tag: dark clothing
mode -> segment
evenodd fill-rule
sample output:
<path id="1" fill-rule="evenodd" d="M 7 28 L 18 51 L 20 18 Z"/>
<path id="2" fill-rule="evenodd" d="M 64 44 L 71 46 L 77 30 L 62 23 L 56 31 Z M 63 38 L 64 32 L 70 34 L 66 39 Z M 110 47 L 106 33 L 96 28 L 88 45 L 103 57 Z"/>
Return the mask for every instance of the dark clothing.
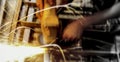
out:
<path id="1" fill-rule="evenodd" d="M 62 30 L 64 30 L 64 27 L 71 21 L 68 21 L 72 19 L 76 19 L 78 18 L 82 15 L 83 16 L 88 16 L 92 15 L 97 12 L 100 11 L 110 8 L 112 5 L 116 3 L 116 1 L 114 0 L 82 0 L 82 3 L 80 0 L 76 0 L 76 3 L 75 0 L 73 2 L 77 4 L 78 5 L 72 4 L 68 6 L 71 8 L 60 8 L 60 10 L 62 10 L 57 12 L 60 19 L 62 23 Z M 110 46 L 105 44 L 104 43 L 104 42 L 107 43 L 113 44 L 114 42 L 114 33 L 113 35 L 112 30 L 113 32 L 116 26 L 116 23 L 115 25 L 113 21 L 114 21 L 113 19 L 111 24 L 111 21 L 107 20 L 109 21 L 99 23 L 99 24 L 92 25 L 85 30 L 83 34 L 83 40 L 82 38 L 83 42 L 83 48 L 92 49 L 90 48 L 95 49 L 93 48 L 98 49 L 100 49 L 95 46 Z M 65 45 L 64 41 L 62 44 L 63 46 L 63 43 L 66 47 L 66 44 L 69 44 L 69 43 L 66 43 Z M 99 41 L 103 41 L 103 43 L 99 42 Z M 61 37 L 60 35 L 59 39 Z M 88 46 L 85 45 L 87 44 Z M 118 19 L 117 21 L 119 21 Z M 70 45 L 71 44 L 72 44 L 71 42 Z M 83 3 L 84 2 L 86 3 Z M 81 4 L 83 5 L 80 5 Z"/>

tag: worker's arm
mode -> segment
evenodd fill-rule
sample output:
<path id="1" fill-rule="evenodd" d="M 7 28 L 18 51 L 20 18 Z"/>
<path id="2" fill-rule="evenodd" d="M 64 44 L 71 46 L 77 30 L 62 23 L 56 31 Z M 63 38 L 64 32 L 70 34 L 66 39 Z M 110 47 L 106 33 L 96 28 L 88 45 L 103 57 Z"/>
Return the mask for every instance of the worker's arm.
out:
<path id="1" fill-rule="evenodd" d="M 91 16 L 86 17 L 78 19 L 69 24 L 65 29 L 63 33 L 63 39 L 66 40 L 71 40 L 80 39 L 81 36 L 84 29 L 85 28 L 89 26 L 90 25 L 95 24 L 99 22 L 105 21 L 106 19 L 113 18 L 119 16 L 120 16 L 120 2 L 118 3 L 117 3 L 110 8 L 103 11 L 97 13 Z"/>
<path id="2" fill-rule="evenodd" d="M 81 23 L 85 24 L 84 25 L 84 27 L 86 27 L 92 24 L 95 24 L 106 20 L 107 19 L 108 19 L 120 16 L 120 2 L 118 3 L 117 3 L 110 8 L 108 9 L 97 13 L 92 16 L 85 17 L 85 19 L 83 20 L 81 20 Z M 78 20 L 80 21 L 79 19 Z"/>

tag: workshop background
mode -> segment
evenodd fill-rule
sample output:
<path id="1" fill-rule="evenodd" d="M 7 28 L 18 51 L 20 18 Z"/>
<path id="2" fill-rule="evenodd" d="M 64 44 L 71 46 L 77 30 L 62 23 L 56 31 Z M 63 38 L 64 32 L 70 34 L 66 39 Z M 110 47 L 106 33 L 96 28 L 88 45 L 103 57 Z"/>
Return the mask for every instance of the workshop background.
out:
<path id="1" fill-rule="evenodd" d="M 3 44 L 8 44 L 23 45 L 27 45 L 29 44 L 33 46 L 39 46 L 43 45 L 44 42 L 41 41 L 43 40 L 40 24 L 40 22 L 37 17 L 35 12 L 39 10 L 37 6 L 36 5 L 36 0 L 0 0 L 0 43 Z M 91 26 L 86 29 L 83 34 L 82 42 L 81 46 L 77 47 L 72 47 L 64 49 L 63 50 L 66 60 L 66 62 L 120 62 L 119 52 L 120 48 L 120 32 L 119 34 L 120 28 L 119 24 L 120 22 L 120 18 L 118 17 L 119 18 L 110 19 L 105 22 L 104 22 L 94 25 Z M 57 14 L 61 23 L 63 23 L 63 24 L 67 22 L 67 19 L 71 19 L 78 18 L 82 15 L 91 15 L 98 11 L 105 9 L 104 7 L 110 8 L 108 7 L 115 3 L 119 1 L 115 0 L 104 1 L 100 0 L 92 0 L 96 2 L 96 3 L 91 2 L 91 0 L 72 0 L 73 4 L 71 4 L 68 6 L 72 8 L 68 9 L 70 8 L 61 8 L 63 7 L 58 8 Z M 40 57 L 36 56 L 35 58 L 31 57 L 27 58 L 24 62 L 64 62 L 64 56 L 62 59 L 61 51 L 53 47 L 49 47 L 50 49 L 49 54 L 47 53 L 49 57 L 42 56 Z M 62 42 L 58 43 L 60 46 L 64 46 L 67 44 L 63 45 L 60 45 L 64 43 L 65 42 Z M 56 4 L 57 3 L 59 3 L 59 0 L 57 0 Z M 81 7 L 78 5 L 83 4 Z M 59 38 L 58 42 L 61 40 Z M 48 59 L 43 59 L 43 58 L 47 58 Z M 39 59 L 41 60 L 36 60 Z M 100 4 L 101 3 L 103 4 Z M 93 4 L 95 5 L 92 5 Z"/>

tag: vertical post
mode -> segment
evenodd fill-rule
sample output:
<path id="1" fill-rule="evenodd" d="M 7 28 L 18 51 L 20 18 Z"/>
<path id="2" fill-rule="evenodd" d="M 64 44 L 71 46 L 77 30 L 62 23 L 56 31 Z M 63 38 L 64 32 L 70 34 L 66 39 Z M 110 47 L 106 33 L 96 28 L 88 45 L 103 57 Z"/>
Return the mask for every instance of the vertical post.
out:
<path id="1" fill-rule="evenodd" d="M 28 5 L 23 4 L 20 12 L 19 21 L 25 21 L 26 20 L 26 16 L 28 11 Z M 24 30 L 24 28 L 20 28 L 22 29 L 17 30 L 16 39 L 17 42 L 22 42 L 23 38 Z M 26 1 L 30 1 L 28 0 L 23 0 Z"/>
<path id="2" fill-rule="evenodd" d="M 6 0 L 1 0 L 0 3 L 1 1 L 0 7 L 1 11 L 0 9 L 0 26 L 1 26 L 4 14 L 4 10 L 6 2 Z"/>
<path id="3" fill-rule="evenodd" d="M 23 37 L 23 43 L 28 43 L 30 37 L 31 29 L 25 29 Z M 34 10 L 33 6 L 31 7 L 29 7 L 27 20 L 25 21 L 29 22 L 33 22 L 34 14 L 33 15 L 34 11 Z M 31 0 L 31 3 L 33 1 L 34 3 L 34 0 Z"/>
<path id="4" fill-rule="evenodd" d="M 22 0 L 17 0 L 16 2 L 15 11 L 12 22 L 11 31 L 15 29 L 17 25 L 19 15 L 21 6 L 22 4 Z M 14 40 L 15 33 L 11 33 L 9 36 L 9 37 L 10 42 L 8 43 L 12 43 Z"/>
<path id="5" fill-rule="evenodd" d="M 44 62 L 50 62 L 50 55 L 47 49 L 44 54 Z"/>

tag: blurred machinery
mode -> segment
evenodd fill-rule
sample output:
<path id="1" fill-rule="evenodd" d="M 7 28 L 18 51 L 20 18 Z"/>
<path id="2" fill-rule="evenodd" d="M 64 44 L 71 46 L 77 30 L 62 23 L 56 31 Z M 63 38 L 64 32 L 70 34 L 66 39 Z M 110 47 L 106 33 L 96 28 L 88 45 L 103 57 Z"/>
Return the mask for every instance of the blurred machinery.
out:
<path id="1" fill-rule="evenodd" d="M 119 25 L 120 21 L 119 16 L 118 18 L 110 19 L 105 22 L 103 22 L 93 25 L 90 26 L 84 31 L 82 41 L 82 49 L 76 48 L 78 47 L 74 48 L 74 47 L 70 49 L 65 49 L 66 58 L 68 59 L 68 62 L 83 62 L 81 61 L 86 62 L 120 62 L 119 59 L 119 49 L 120 49 L 118 45 L 119 45 L 119 40 L 115 37 L 119 38 Z M 73 2 L 68 6 L 70 7 L 64 8 L 60 8 L 61 11 L 58 11 L 59 14 L 58 15 L 60 19 L 63 23 L 66 23 L 67 20 L 72 19 L 78 18 L 82 16 L 87 16 L 92 15 L 96 12 L 102 10 L 106 9 L 104 8 L 109 8 L 111 6 L 118 1 L 112 1 L 114 0 L 109 1 L 97 0 L 98 1 L 92 0 L 94 1 L 88 0 L 73 0 Z M 71 60 L 73 59 L 74 61 Z M 107 4 L 108 3 L 110 4 Z"/>

